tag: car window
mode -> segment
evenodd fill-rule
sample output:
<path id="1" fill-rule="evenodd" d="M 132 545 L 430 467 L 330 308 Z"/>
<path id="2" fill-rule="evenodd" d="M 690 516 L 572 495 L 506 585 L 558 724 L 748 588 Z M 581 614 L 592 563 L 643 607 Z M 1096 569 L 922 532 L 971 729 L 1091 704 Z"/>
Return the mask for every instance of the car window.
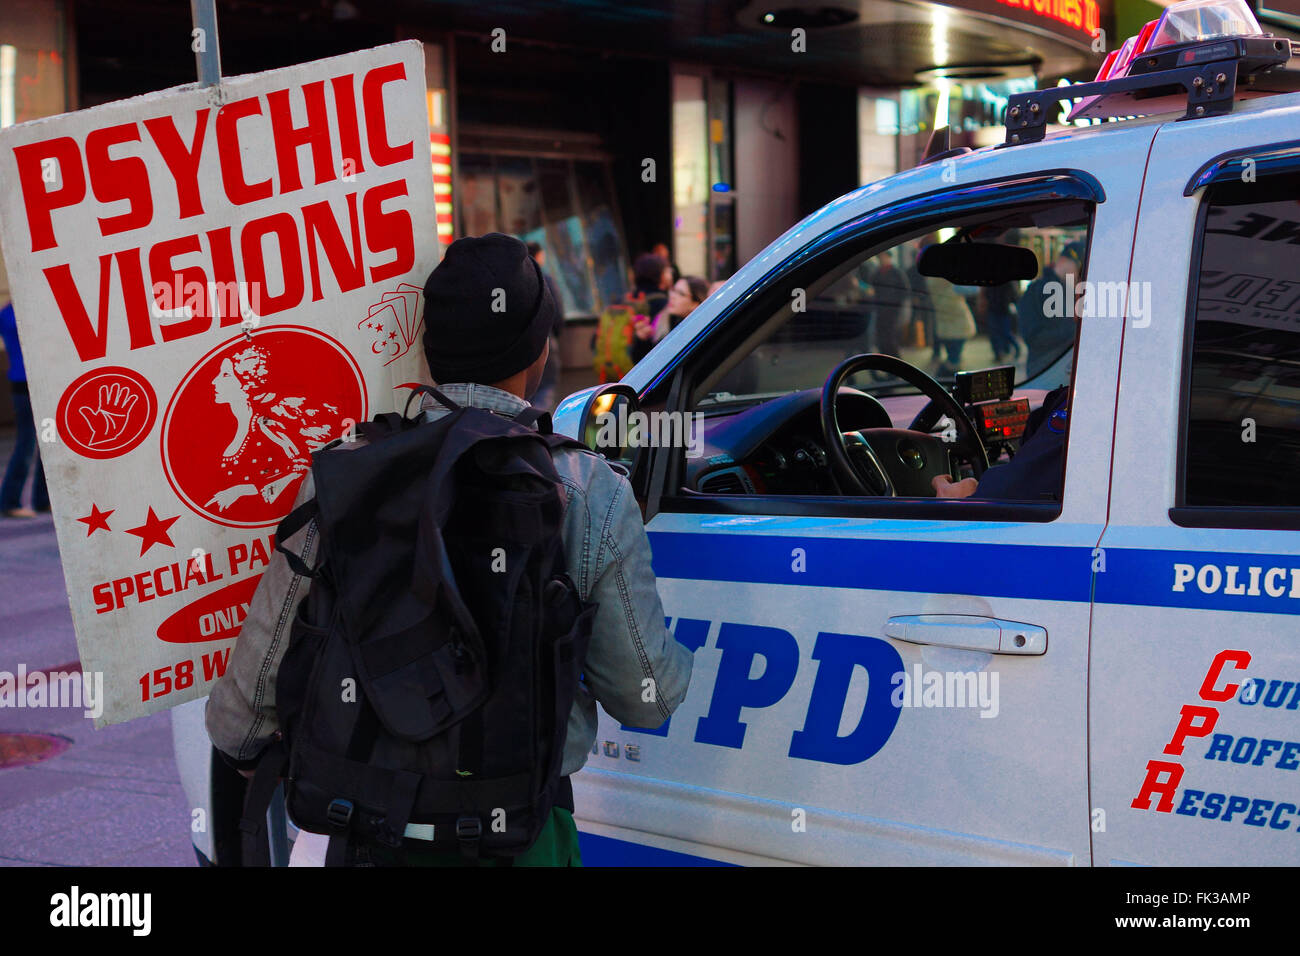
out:
<path id="1" fill-rule="evenodd" d="M 1300 505 L 1300 191 L 1292 176 L 1287 183 L 1266 180 L 1217 188 L 1207 199 L 1195 299 L 1187 395 L 1184 408 L 1183 502 L 1190 506 L 1284 508 Z"/>
<path id="2" fill-rule="evenodd" d="M 1064 305 L 1080 275 L 1087 242 L 1088 208 L 1083 203 L 1000 216 L 999 221 L 965 226 L 961 237 L 957 226 L 927 232 L 836 264 L 806 289 L 796 290 L 789 307 L 766 324 L 757 342 L 741 350 L 706 384 L 697 407 L 764 398 L 822 385 L 829 371 L 843 358 L 866 351 L 896 355 L 942 381 L 951 381 L 957 371 L 1014 364 L 1017 384 L 1037 376 L 1072 347 L 1075 328 L 1072 308 Z M 1019 245 L 1033 252 L 1038 263 L 1037 277 L 993 286 L 956 285 L 943 278 L 921 276 L 916 263 L 923 248 L 934 243 L 959 240 L 968 235 L 985 242 Z M 866 391 L 887 392 L 902 384 L 883 372 L 861 373 L 846 384 Z"/>
<path id="3" fill-rule="evenodd" d="M 1084 282 L 1093 211 L 1091 201 L 1069 199 L 980 210 L 885 240 L 868 235 L 800 265 L 793 279 L 777 279 L 756 292 L 754 304 L 708 342 L 683 384 L 684 407 L 699 418 L 705 436 L 700 450 L 668 484 L 680 493 L 672 505 L 692 509 L 691 495 L 781 497 L 783 510 L 798 506 L 791 499 L 837 497 L 873 506 L 868 499 L 969 497 L 1012 506 L 1004 513 L 1050 521 L 1049 509 L 1024 509 L 1023 504 L 1059 506 L 1063 498 L 1065 449 L 1069 424 L 1069 375 L 1034 384 L 1050 391 L 1013 396 L 1014 386 L 1060 361 L 1073 347 Z M 828 377 L 846 359 L 858 355 L 865 367 L 845 380 L 837 408 L 839 435 L 828 434 L 819 399 Z M 938 395 L 922 396 L 921 380 L 894 363 L 899 360 L 940 380 L 966 411 L 978 439 L 945 415 Z M 890 367 L 913 379 L 912 384 L 889 374 Z M 874 352 L 894 356 L 890 362 L 869 358 Z M 982 474 L 981 442 L 990 467 Z M 955 383 L 958 371 L 975 372 Z"/>

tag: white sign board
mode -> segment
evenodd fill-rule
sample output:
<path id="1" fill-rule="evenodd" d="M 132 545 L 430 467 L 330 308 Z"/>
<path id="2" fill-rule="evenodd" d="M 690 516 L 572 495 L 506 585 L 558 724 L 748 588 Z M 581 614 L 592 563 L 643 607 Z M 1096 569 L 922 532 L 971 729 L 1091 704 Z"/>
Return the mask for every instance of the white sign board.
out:
<path id="1" fill-rule="evenodd" d="M 182 87 L 0 130 L 0 230 L 83 670 L 104 673 L 105 710 L 97 725 L 120 722 L 202 696 L 222 673 L 252 594 L 273 550 L 275 526 L 291 507 L 313 451 L 375 414 L 400 407 L 408 394 L 397 385 L 427 378 L 421 347 L 422 284 L 438 258 L 422 45 L 411 41 L 260 74 L 226 79 L 217 87 Z"/>

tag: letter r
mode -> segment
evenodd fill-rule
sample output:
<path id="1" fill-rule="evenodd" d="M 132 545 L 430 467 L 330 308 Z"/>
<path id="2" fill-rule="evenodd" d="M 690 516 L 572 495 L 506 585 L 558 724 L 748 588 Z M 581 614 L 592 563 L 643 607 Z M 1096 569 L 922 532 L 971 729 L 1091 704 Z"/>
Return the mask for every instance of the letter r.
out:
<path id="1" fill-rule="evenodd" d="M 1156 807 L 1157 812 L 1168 813 L 1172 811 L 1174 794 L 1184 772 L 1182 765 L 1171 762 L 1152 760 L 1147 763 L 1146 776 L 1139 794 L 1130 804 L 1132 808 L 1142 810 L 1151 809 L 1151 794 L 1160 794 L 1160 799 Z M 1162 782 L 1159 778 L 1161 774 L 1168 774 L 1168 778 Z"/>

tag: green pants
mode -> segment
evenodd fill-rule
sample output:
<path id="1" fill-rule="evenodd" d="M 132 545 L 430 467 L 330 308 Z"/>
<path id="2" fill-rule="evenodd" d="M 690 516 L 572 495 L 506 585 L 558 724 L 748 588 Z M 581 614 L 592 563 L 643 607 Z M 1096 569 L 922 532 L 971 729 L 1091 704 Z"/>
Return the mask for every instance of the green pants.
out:
<path id="1" fill-rule="evenodd" d="M 512 860 L 496 858 L 479 860 L 476 865 L 487 866 L 507 865 L 540 867 L 547 866 L 582 866 L 576 825 L 570 811 L 553 806 L 550 818 L 533 846 Z M 458 851 L 432 850 L 417 840 L 407 840 L 400 855 L 396 852 L 382 847 L 375 847 L 370 850 L 370 858 L 378 866 L 414 866 L 451 867 L 472 865 Z"/>

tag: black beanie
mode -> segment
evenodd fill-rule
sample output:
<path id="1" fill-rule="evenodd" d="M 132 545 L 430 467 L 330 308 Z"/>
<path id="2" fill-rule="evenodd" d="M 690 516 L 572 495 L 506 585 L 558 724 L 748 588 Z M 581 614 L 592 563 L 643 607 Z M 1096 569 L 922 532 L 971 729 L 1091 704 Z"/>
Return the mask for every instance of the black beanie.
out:
<path id="1" fill-rule="evenodd" d="M 436 383 L 470 382 L 485 384 L 497 383 L 532 365 L 542 353 L 555 322 L 556 305 L 538 267 L 523 242 L 498 232 L 479 237 L 466 237 L 452 243 L 424 286 L 424 349 L 432 377 Z"/>

